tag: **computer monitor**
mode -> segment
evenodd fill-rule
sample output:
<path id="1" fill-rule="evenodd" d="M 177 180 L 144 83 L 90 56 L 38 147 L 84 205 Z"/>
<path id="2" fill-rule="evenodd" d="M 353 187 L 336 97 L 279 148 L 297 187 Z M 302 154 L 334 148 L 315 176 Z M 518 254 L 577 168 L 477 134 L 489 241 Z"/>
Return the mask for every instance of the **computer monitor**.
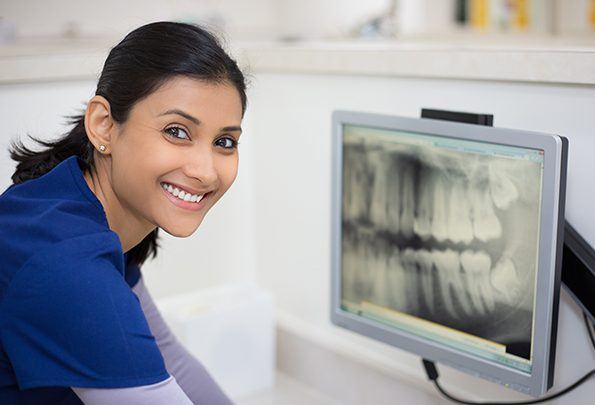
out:
<path id="1" fill-rule="evenodd" d="M 552 385 L 555 353 L 564 222 L 567 140 L 557 135 L 434 120 L 335 110 L 333 114 L 332 278 L 332 320 L 335 324 L 416 354 L 426 359 L 450 366 L 534 396 L 544 394 Z"/>

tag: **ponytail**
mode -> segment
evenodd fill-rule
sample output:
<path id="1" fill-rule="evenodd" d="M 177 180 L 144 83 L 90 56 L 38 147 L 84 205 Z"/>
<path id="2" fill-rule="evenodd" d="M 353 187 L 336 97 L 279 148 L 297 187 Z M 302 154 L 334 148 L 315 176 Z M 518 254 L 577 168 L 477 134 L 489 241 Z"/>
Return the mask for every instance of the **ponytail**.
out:
<path id="1" fill-rule="evenodd" d="M 26 147 L 19 139 L 11 141 L 11 145 L 9 149 L 10 157 L 17 162 L 16 169 L 11 179 L 14 184 L 18 184 L 28 180 L 36 178 L 50 171 L 58 164 L 67 158 L 73 155 L 79 156 L 86 164 L 85 170 L 87 170 L 92 163 L 92 146 L 87 137 L 84 126 L 84 116 L 70 116 L 68 124 L 74 126 L 70 132 L 58 140 L 46 142 L 28 135 L 34 142 L 47 148 L 41 151 L 34 151 Z"/>

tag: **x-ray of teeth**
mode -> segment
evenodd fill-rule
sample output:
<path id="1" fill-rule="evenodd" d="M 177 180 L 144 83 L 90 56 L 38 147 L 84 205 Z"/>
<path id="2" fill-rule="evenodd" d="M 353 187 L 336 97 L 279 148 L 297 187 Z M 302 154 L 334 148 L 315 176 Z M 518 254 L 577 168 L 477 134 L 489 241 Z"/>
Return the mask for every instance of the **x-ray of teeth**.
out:
<path id="1" fill-rule="evenodd" d="M 520 348 L 516 354 L 529 359 L 537 254 L 541 166 L 532 161 L 402 143 L 372 136 L 351 136 L 347 130 L 344 136 L 343 158 L 342 241 L 342 299 L 352 302 L 366 301 L 428 320 L 490 340 Z"/>

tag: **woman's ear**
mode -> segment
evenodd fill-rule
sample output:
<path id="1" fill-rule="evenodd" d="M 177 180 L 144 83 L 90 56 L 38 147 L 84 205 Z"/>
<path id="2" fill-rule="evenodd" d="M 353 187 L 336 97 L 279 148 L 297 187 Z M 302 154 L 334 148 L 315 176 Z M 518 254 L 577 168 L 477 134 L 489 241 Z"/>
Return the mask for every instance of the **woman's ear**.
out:
<path id="1" fill-rule="evenodd" d="M 115 124 L 111 115 L 110 104 L 104 97 L 96 95 L 90 99 L 87 105 L 84 122 L 87 135 L 90 141 L 101 154 L 107 154 L 110 150 L 111 137 L 114 130 Z"/>

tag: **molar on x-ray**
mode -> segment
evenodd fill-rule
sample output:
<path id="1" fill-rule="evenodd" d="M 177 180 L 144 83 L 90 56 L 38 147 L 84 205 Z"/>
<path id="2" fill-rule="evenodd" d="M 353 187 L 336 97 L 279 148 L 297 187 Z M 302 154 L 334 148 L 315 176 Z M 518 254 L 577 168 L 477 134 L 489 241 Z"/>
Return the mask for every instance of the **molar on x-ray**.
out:
<path id="1" fill-rule="evenodd" d="M 345 133 L 343 150 L 342 251 L 342 299 L 353 302 L 366 301 L 428 320 L 494 341 L 523 347 L 517 354 L 528 358 L 531 333 L 537 246 L 541 173 L 539 164 L 526 160 L 392 142 L 382 138 L 354 136 Z"/>

